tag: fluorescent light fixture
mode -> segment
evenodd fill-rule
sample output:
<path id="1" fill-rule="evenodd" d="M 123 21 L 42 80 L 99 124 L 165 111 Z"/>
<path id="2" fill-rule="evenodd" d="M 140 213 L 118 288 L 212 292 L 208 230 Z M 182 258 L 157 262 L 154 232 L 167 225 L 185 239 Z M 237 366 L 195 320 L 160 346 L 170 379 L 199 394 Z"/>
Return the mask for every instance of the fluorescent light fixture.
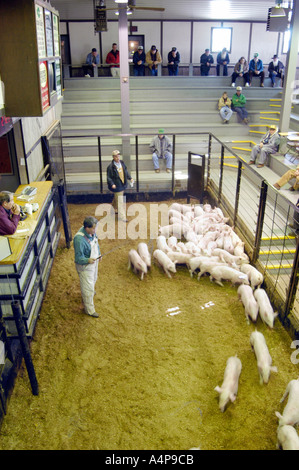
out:
<path id="1" fill-rule="evenodd" d="M 115 0 L 115 3 L 127 3 L 127 0 Z"/>
<path id="2" fill-rule="evenodd" d="M 127 11 L 127 15 L 131 15 L 133 12 L 132 11 L 128 9 Z M 119 11 L 116 11 L 115 14 L 116 15 L 118 16 L 119 15 Z"/>
<path id="3" fill-rule="evenodd" d="M 286 15 L 285 10 L 278 5 L 278 6 L 273 7 L 271 8 L 270 17 L 285 17 Z"/>

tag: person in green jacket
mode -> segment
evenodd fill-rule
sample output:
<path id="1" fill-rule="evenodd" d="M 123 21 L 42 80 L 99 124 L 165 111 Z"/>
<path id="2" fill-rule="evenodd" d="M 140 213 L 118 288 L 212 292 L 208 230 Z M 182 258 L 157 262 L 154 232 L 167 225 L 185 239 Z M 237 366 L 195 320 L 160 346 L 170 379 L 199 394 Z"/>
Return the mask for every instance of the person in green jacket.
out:
<path id="1" fill-rule="evenodd" d="M 241 92 L 243 87 L 239 86 L 236 89 L 236 93 L 233 95 L 232 100 L 232 105 L 231 107 L 233 111 L 237 113 L 240 119 L 246 124 L 248 124 L 249 120 L 248 118 L 248 114 L 247 110 L 245 106 L 246 102 L 246 98 Z"/>

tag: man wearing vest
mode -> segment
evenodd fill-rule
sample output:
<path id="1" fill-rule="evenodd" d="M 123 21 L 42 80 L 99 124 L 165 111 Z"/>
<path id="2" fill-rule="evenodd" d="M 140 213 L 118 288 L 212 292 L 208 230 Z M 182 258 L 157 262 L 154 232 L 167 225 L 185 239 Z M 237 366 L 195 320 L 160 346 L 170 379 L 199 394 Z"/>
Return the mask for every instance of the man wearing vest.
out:
<path id="1" fill-rule="evenodd" d="M 124 162 L 120 158 L 120 153 L 118 150 L 114 150 L 112 153 L 113 160 L 107 168 L 107 182 L 109 190 L 114 193 L 114 198 L 112 204 L 116 214 L 118 213 L 119 220 L 127 222 L 123 200 L 124 189 L 125 190 L 127 186 L 128 180 L 130 180 L 132 186 L 134 181 L 130 175 Z"/>
<path id="2" fill-rule="evenodd" d="M 75 265 L 79 276 L 81 292 L 85 311 L 85 313 L 93 317 L 100 317 L 95 311 L 94 303 L 95 287 L 98 274 L 98 263 L 101 256 L 98 238 L 95 232 L 98 221 L 95 217 L 90 216 L 85 218 L 83 225 L 76 234 L 73 241 L 75 253 Z"/>

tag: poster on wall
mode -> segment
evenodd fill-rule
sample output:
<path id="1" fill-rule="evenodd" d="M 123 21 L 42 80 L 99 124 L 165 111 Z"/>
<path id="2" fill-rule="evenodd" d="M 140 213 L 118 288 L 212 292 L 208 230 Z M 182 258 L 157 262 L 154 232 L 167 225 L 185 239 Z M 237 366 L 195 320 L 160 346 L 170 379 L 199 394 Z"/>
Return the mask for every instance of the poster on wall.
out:
<path id="1" fill-rule="evenodd" d="M 44 15 L 43 8 L 37 4 L 35 6 L 36 29 L 37 38 L 38 52 L 38 57 L 41 58 L 47 57 L 46 56 L 45 33 L 44 24 Z"/>
<path id="2" fill-rule="evenodd" d="M 41 92 L 42 106 L 42 110 L 44 111 L 50 106 L 49 91 L 48 80 L 47 61 L 42 61 L 44 62 L 40 62 L 40 80 Z"/>
<path id="3" fill-rule="evenodd" d="M 45 22 L 46 40 L 47 57 L 51 57 L 54 55 L 53 48 L 53 42 L 52 23 L 52 19 L 51 12 L 45 9 L 44 11 L 45 15 Z"/>
<path id="4" fill-rule="evenodd" d="M 56 85 L 57 99 L 60 99 L 62 95 L 61 90 L 61 74 L 60 59 L 56 59 L 55 62 L 55 67 L 56 81 Z"/>
<path id="5" fill-rule="evenodd" d="M 60 55 L 59 46 L 59 30 L 58 17 L 54 14 L 52 15 L 53 19 L 53 30 L 54 48 L 54 54 L 55 56 L 59 56 Z"/>

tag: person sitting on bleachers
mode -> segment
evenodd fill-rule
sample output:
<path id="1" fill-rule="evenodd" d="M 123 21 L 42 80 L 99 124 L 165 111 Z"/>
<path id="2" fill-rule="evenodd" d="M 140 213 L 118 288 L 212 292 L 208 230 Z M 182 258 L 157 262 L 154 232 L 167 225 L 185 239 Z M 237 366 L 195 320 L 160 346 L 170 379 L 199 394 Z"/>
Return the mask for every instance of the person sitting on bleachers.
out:
<path id="1" fill-rule="evenodd" d="M 209 74 L 210 68 L 211 66 L 214 62 L 213 56 L 210 54 L 210 50 L 208 49 L 207 48 L 203 54 L 202 54 L 200 58 L 201 70 L 201 75 L 204 76 L 208 76 Z"/>
<path id="2" fill-rule="evenodd" d="M 14 203 L 13 197 L 13 193 L 6 191 L 1 191 L 0 194 L 0 235 L 12 235 L 16 231 L 18 224 L 20 220 L 20 209 L 19 205 Z"/>
<path id="3" fill-rule="evenodd" d="M 232 100 L 232 110 L 237 113 L 240 119 L 246 124 L 248 124 L 249 120 L 248 118 L 248 114 L 247 110 L 245 106 L 246 102 L 246 98 L 241 92 L 243 87 L 239 86 L 236 89 L 236 93 L 233 95 Z"/>
<path id="4" fill-rule="evenodd" d="M 99 63 L 99 55 L 96 48 L 92 48 L 92 51 L 87 55 L 86 60 L 86 64 L 88 65 L 84 65 L 83 70 L 84 68 L 84 73 L 86 77 L 94 76 L 94 69 Z"/>
<path id="5" fill-rule="evenodd" d="M 218 108 L 224 124 L 228 124 L 233 112 L 231 109 L 231 101 L 229 97 L 227 96 L 227 92 L 223 92 L 222 96 L 221 97 L 218 102 Z"/>
<path id="6" fill-rule="evenodd" d="M 280 78 L 281 80 L 281 86 L 283 86 L 284 73 L 283 75 L 284 66 L 283 63 L 279 60 L 277 55 L 275 54 L 272 59 L 273 60 L 269 63 L 268 70 L 270 79 L 271 77 L 272 87 L 276 86 L 275 85 L 275 78 Z"/>
<path id="7" fill-rule="evenodd" d="M 248 87 L 249 87 L 250 77 L 249 78 L 248 66 L 247 62 L 245 58 L 246 57 L 241 57 L 237 63 L 235 64 L 234 71 L 232 75 L 232 82 L 231 86 L 235 88 L 235 82 L 237 77 L 243 77 L 244 79 L 244 85 Z"/>
<path id="8" fill-rule="evenodd" d="M 143 49 L 143 46 L 139 45 L 137 51 L 135 51 L 133 56 L 134 70 L 134 76 L 144 76 L 145 74 L 145 68 L 144 64 L 146 59 L 145 53 Z"/>
<path id="9" fill-rule="evenodd" d="M 217 64 L 216 68 L 217 76 L 220 76 L 220 67 L 223 66 L 223 76 L 227 76 L 228 74 L 228 70 L 227 66 L 229 63 L 230 62 L 228 53 L 226 48 L 223 48 L 221 52 L 218 53 L 217 58 Z"/>
<path id="10" fill-rule="evenodd" d="M 299 164 L 296 169 L 291 169 L 286 172 L 274 185 L 275 188 L 279 190 L 283 186 L 288 183 L 291 179 L 296 178 L 296 183 L 295 181 L 294 185 L 289 188 L 290 191 L 297 191 L 299 188 Z"/>
<path id="11" fill-rule="evenodd" d="M 254 164 L 259 154 L 259 157 L 257 167 L 259 168 L 264 167 L 268 155 L 270 154 L 277 153 L 280 141 L 280 137 L 278 133 L 275 125 L 271 125 L 268 132 L 263 136 L 259 144 L 255 145 L 252 149 L 251 156 L 249 163 L 249 165 Z"/>
<path id="12" fill-rule="evenodd" d="M 158 135 L 153 138 L 150 145 L 150 149 L 152 153 L 152 156 L 155 172 L 158 173 L 160 172 L 159 163 L 159 159 L 166 159 L 166 172 L 170 173 L 172 168 L 172 145 L 171 141 L 168 136 L 164 135 L 164 129 L 159 129 Z"/>
<path id="13" fill-rule="evenodd" d="M 261 59 L 258 59 L 258 53 L 254 53 L 254 58 L 250 60 L 249 64 L 249 68 L 250 84 L 251 84 L 253 76 L 258 77 L 259 77 L 261 81 L 260 84 L 261 87 L 264 87 L 264 76 L 263 63 Z"/>

